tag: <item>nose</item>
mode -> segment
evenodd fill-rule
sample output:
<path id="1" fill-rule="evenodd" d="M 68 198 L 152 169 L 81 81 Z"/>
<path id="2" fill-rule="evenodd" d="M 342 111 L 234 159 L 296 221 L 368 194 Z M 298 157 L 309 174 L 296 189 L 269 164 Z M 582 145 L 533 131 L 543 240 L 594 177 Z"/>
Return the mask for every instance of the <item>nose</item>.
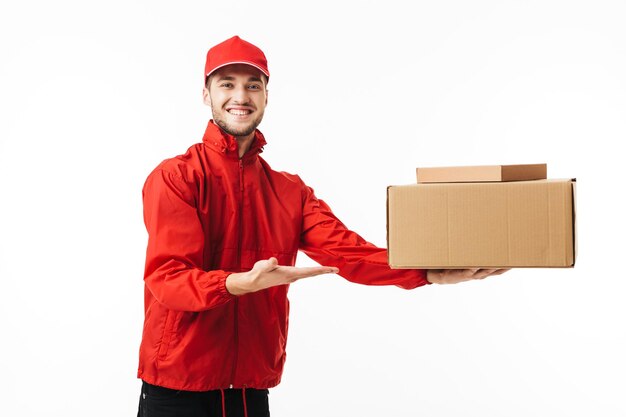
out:
<path id="1" fill-rule="evenodd" d="M 234 90 L 233 95 L 233 101 L 238 104 L 246 104 L 249 100 L 249 93 L 245 86 L 239 86 Z"/>

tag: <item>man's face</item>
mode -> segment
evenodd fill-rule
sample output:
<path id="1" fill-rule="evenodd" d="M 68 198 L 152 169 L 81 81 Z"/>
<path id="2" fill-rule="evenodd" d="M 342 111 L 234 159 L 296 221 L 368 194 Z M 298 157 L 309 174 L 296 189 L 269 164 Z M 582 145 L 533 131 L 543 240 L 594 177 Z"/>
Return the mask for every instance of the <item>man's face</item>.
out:
<path id="1" fill-rule="evenodd" d="M 243 64 L 232 64 L 221 68 L 213 73 L 210 78 L 209 88 L 205 87 L 203 91 L 204 103 L 211 107 L 214 121 L 219 126 L 227 133 L 237 137 L 245 137 L 253 133 L 262 120 L 267 101 L 266 79 L 259 70 L 251 66 Z"/>

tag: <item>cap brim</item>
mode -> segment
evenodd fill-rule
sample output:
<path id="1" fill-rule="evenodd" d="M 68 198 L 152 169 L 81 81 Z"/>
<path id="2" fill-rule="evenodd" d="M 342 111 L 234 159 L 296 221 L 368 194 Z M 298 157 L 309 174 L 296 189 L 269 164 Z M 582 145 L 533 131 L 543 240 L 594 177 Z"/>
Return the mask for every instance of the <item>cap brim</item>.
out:
<path id="1" fill-rule="evenodd" d="M 254 63 L 246 61 L 232 61 L 220 65 L 205 75 L 205 79 L 207 77 L 214 72 L 219 69 L 226 66 L 236 64 L 243 64 L 251 66 L 261 71 L 269 80 L 269 76 L 268 72 L 261 67 Z"/>

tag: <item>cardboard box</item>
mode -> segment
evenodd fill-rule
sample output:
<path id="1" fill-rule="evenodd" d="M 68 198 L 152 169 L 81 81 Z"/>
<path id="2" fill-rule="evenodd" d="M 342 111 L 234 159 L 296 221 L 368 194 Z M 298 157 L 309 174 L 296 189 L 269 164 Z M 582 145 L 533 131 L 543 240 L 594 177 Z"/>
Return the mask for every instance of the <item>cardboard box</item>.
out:
<path id="1" fill-rule="evenodd" d="M 506 182 L 417 184 L 388 187 L 387 216 L 387 232 L 389 264 L 393 268 L 409 268 L 532 267 L 572 267 L 575 261 L 575 179 Z"/>
<path id="2" fill-rule="evenodd" d="M 547 179 L 547 164 L 504 165 L 476 166 L 438 167 L 416 168 L 417 183 L 462 182 L 489 182 L 493 181 L 500 182 L 530 180 Z"/>

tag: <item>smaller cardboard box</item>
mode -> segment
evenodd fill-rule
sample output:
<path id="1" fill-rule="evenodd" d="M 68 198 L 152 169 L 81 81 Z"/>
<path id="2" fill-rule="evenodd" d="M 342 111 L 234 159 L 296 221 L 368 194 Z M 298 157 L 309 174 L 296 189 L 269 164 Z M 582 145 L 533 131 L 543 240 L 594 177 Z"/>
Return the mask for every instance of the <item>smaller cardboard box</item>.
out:
<path id="1" fill-rule="evenodd" d="M 475 166 L 439 167 L 425 167 L 416 169 L 417 183 L 463 182 L 500 182 L 547 179 L 547 164 L 503 165 Z"/>
<path id="2" fill-rule="evenodd" d="M 575 179 L 506 182 L 414 184 L 388 187 L 387 216 L 388 261 L 392 268 L 474 268 L 549 267 L 573 267 L 575 260 Z"/>

